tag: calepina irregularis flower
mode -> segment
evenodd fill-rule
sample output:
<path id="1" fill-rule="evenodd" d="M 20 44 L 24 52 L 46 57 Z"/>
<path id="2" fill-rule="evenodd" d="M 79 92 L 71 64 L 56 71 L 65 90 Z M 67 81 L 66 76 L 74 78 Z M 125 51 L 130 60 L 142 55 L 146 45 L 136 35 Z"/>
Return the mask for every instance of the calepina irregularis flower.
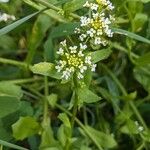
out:
<path id="1" fill-rule="evenodd" d="M 114 7 L 110 1 L 106 0 L 97 0 L 97 3 L 89 3 L 88 1 L 82 6 L 89 8 L 89 16 L 81 16 L 80 21 L 80 27 L 76 28 L 74 32 L 78 35 L 78 40 L 79 44 L 78 45 L 76 44 L 69 46 L 69 44 L 67 44 L 66 40 L 60 42 L 60 46 L 58 52 L 57 50 L 57 54 L 60 56 L 60 60 L 57 63 L 56 67 L 55 67 L 58 73 L 62 73 L 62 79 L 69 80 L 73 74 L 76 74 L 77 79 L 83 80 L 86 71 L 90 69 L 91 71 L 95 71 L 96 66 L 97 65 L 92 62 L 92 59 L 88 50 L 87 42 L 91 42 L 95 45 L 101 45 L 106 46 L 107 44 L 107 38 L 113 36 L 113 33 L 110 27 L 111 24 L 114 19 L 110 14 L 109 12 L 111 12 L 114 8 Z"/>
<path id="2" fill-rule="evenodd" d="M 84 43 L 86 43 L 89 41 L 94 45 L 99 45 L 106 46 L 108 42 L 108 38 L 113 36 L 113 33 L 110 27 L 113 21 L 114 21 L 114 17 L 111 15 L 111 11 L 115 8 L 109 0 L 97 0 L 97 4 L 95 3 L 90 3 L 87 1 L 83 6 L 89 9 L 89 15 L 87 16 L 81 16 L 80 21 L 80 27 L 78 28 L 76 28 L 75 33 L 79 34 L 79 40 Z"/>
<path id="3" fill-rule="evenodd" d="M 82 79 L 84 78 L 84 74 L 89 68 L 91 71 L 95 71 L 96 65 L 97 64 L 93 64 L 91 60 L 91 56 L 87 54 L 85 54 L 87 47 L 85 44 L 84 46 L 81 42 L 79 46 L 73 45 L 75 46 L 68 46 L 66 42 L 66 40 L 65 40 L 60 43 L 60 47 L 57 53 L 60 57 L 60 60 L 58 62 L 56 67 L 55 67 L 57 70 L 57 72 L 62 72 L 62 79 L 68 80 L 75 72 L 78 79 Z"/>

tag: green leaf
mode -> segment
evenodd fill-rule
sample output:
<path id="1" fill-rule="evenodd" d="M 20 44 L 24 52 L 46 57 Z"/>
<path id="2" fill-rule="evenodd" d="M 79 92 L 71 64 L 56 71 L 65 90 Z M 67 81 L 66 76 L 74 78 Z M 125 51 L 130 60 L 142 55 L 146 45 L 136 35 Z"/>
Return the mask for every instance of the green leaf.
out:
<path id="1" fill-rule="evenodd" d="M 117 144 L 115 140 L 111 135 L 107 134 L 106 134 L 103 132 L 97 130 L 89 126 L 85 126 L 86 129 L 92 138 L 93 139 L 94 139 L 99 146 L 99 147 L 108 148 L 112 148 L 116 146 L 117 146 Z"/>
<path id="2" fill-rule="evenodd" d="M 76 22 L 72 23 L 61 24 L 58 26 L 53 28 L 51 34 L 50 33 L 51 38 L 56 38 L 60 37 L 74 34 L 74 32 L 75 28 L 79 26 L 79 22 Z"/>
<path id="3" fill-rule="evenodd" d="M 31 67 L 30 68 L 33 73 L 42 75 L 47 76 L 49 76 L 53 78 L 60 79 L 61 79 L 61 74 L 58 74 L 55 68 L 55 65 L 52 63 L 45 62 L 41 62 L 41 63 L 36 64 Z"/>
<path id="4" fill-rule="evenodd" d="M 133 31 L 136 31 L 134 32 L 139 31 L 140 31 L 145 23 L 148 19 L 148 16 L 145 14 L 141 13 L 137 13 L 135 16 L 135 18 L 133 20 Z"/>
<path id="5" fill-rule="evenodd" d="M 6 34 L 17 27 L 31 18 L 43 11 L 45 9 L 39 11 L 29 15 L 19 20 L 18 20 L 11 24 L 1 29 L 0 30 L 0 36 Z"/>
<path id="6" fill-rule="evenodd" d="M 143 66 L 144 67 L 146 65 L 150 64 L 150 52 L 149 52 L 147 53 L 146 53 L 142 56 L 137 59 L 136 62 L 138 66 Z"/>
<path id="7" fill-rule="evenodd" d="M 68 116 L 64 113 L 60 113 L 62 114 L 59 114 L 58 118 L 63 122 L 66 127 L 71 128 L 71 126 Z"/>
<path id="8" fill-rule="evenodd" d="M 20 89 L 22 88 L 9 82 L 5 82 L 3 81 L 1 82 L 0 83 L 0 96 L 8 96 L 17 97 L 15 98 L 20 99 L 23 95 L 23 91 Z"/>
<path id="9" fill-rule="evenodd" d="M 14 138 L 18 140 L 22 140 L 28 137 L 38 133 L 40 129 L 40 126 L 38 122 L 35 122 L 37 121 L 33 118 L 28 116 L 26 117 L 20 117 L 20 118 L 16 123 L 12 125 L 12 129 Z"/>
<path id="10" fill-rule="evenodd" d="M 58 98 L 57 94 L 53 94 L 53 93 L 47 97 L 47 99 L 49 103 L 49 105 L 53 108 L 54 108 Z"/>
<path id="11" fill-rule="evenodd" d="M 15 112 L 18 108 L 19 110 L 20 100 L 21 96 L 22 98 L 23 93 L 20 87 L 8 82 L 0 82 L 0 118 L 1 118 L 9 114 Z"/>
<path id="12" fill-rule="evenodd" d="M 70 1 L 64 5 L 63 9 L 65 10 L 63 11 L 70 12 L 68 13 L 73 12 L 81 8 L 82 8 L 86 1 L 87 0 L 74 0 Z"/>
<path id="13" fill-rule="evenodd" d="M 141 84 L 142 84 L 146 91 L 147 90 L 149 93 L 150 91 L 150 66 L 146 66 L 148 67 L 138 67 L 134 68 L 134 76 L 137 81 Z"/>
<path id="14" fill-rule="evenodd" d="M 16 150 L 30 150 L 26 148 L 24 148 L 22 147 L 8 142 L 1 140 L 0 141 L 0 145 L 2 145 Z"/>
<path id="15" fill-rule="evenodd" d="M 77 92 L 79 100 L 82 105 L 83 102 L 88 103 L 92 103 L 97 102 L 102 99 L 102 98 L 98 96 L 87 88 L 88 87 L 82 87 L 84 88 L 79 88 L 78 90 L 78 94 Z"/>
<path id="16" fill-rule="evenodd" d="M 29 39 L 28 44 L 28 54 L 26 60 L 29 65 L 31 63 L 33 59 L 37 48 L 38 48 L 46 34 L 47 31 L 52 24 L 51 20 L 49 16 L 45 14 L 40 14 L 34 24 L 33 29 L 32 27 L 32 32 Z"/>
<path id="17" fill-rule="evenodd" d="M 108 58 L 112 52 L 110 49 L 103 49 L 101 50 L 95 51 L 90 53 L 92 58 L 92 62 L 95 63 L 99 62 L 100 61 Z"/>
<path id="18" fill-rule="evenodd" d="M 147 39 L 143 37 L 128 31 L 122 29 L 112 28 L 112 30 L 114 33 L 124 35 L 131 38 L 145 43 L 150 44 L 150 40 Z"/>

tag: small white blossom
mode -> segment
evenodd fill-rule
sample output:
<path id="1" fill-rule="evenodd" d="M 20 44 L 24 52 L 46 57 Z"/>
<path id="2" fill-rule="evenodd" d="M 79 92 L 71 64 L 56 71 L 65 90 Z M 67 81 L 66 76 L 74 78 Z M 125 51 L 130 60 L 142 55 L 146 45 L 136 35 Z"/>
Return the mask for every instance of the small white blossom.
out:
<path id="1" fill-rule="evenodd" d="M 79 37 L 80 40 L 83 41 L 84 41 L 84 39 L 88 36 L 85 34 L 81 34 Z"/>
<path id="2" fill-rule="evenodd" d="M 88 18 L 85 16 L 81 16 L 80 18 L 81 26 L 87 26 L 90 22 L 90 18 Z"/>
<path id="3" fill-rule="evenodd" d="M 78 55 L 79 57 L 83 57 L 84 55 L 81 50 L 80 52 L 79 50 Z"/>
<path id="4" fill-rule="evenodd" d="M 0 0 L 0 2 L 5 3 L 9 2 L 9 0 Z"/>
<path id="5" fill-rule="evenodd" d="M 92 27 L 91 29 L 87 31 L 87 33 L 90 37 L 94 37 L 94 35 L 96 32 Z"/>
<path id="6" fill-rule="evenodd" d="M 95 72 L 97 64 L 96 66 L 96 64 L 92 64 L 91 69 L 91 71 Z"/>
<path id="7" fill-rule="evenodd" d="M 91 65 L 91 56 L 86 56 L 85 59 L 85 63 L 86 63 L 90 65 Z"/>
<path id="8" fill-rule="evenodd" d="M 79 72 L 77 76 L 79 78 L 77 79 L 82 79 L 84 76 Z"/>
<path id="9" fill-rule="evenodd" d="M 97 45 L 101 44 L 102 42 L 102 41 L 100 37 L 96 37 L 94 41 L 94 44 Z"/>
<path id="10" fill-rule="evenodd" d="M 96 12 L 99 6 L 98 5 L 94 3 L 94 4 L 91 5 L 91 9 L 94 10 L 96 10 Z"/>
<path id="11" fill-rule="evenodd" d="M 80 43 L 80 49 L 83 50 L 87 49 L 87 45 Z"/>
<path id="12" fill-rule="evenodd" d="M 90 7 L 91 6 L 89 2 L 87 0 L 86 3 L 82 6 L 85 7 Z"/>
<path id="13" fill-rule="evenodd" d="M 64 52 L 63 48 L 59 48 L 59 51 L 57 51 L 57 54 L 63 55 L 64 53 Z"/>
<path id="14" fill-rule="evenodd" d="M 5 22 L 9 20 L 13 20 L 14 21 L 16 19 L 15 16 L 6 14 L 7 13 L 0 13 L 0 22 L 4 21 Z"/>
<path id="15" fill-rule="evenodd" d="M 80 72 L 83 73 L 84 73 L 85 70 L 87 70 L 87 66 L 85 66 L 82 64 L 78 67 L 80 68 Z"/>
<path id="16" fill-rule="evenodd" d="M 77 51 L 77 46 L 70 46 L 69 48 L 71 51 L 71 53 L 76 53 Z"/>
<path id="17" fill-rule="evenodd" d="M 66 40 L 65 40 L 61 42 L 60 43 L 64 48 L 66 45 Z"/>
<path id="18" fill-rule="evenodd" d="M 74 33 L 80 34 L 79 33 L 81 32 L 80 28 L 75 28 Z"/>
<path id="19" fill-rule="evenodd" d="M 141 132 L 144 130 L 144 127 L 139 125 L 139 122 L 137 121 L 135 121 L 135 125 L 138 127 L 138 131 Z"/>
<path id="20" fill-rule="evenodd" d="M 65 79 L 68 80 L 71 74 L 71 70 L 68 68 L 67 67 L 65 71 L 63 71 L 62 79 L 63 78 Z"/>

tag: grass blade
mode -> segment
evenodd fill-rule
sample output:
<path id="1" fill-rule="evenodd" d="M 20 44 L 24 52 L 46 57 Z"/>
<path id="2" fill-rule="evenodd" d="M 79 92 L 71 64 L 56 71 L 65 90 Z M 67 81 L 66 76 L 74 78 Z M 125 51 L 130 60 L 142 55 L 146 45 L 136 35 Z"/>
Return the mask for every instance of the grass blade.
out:
<path id="1" fill-rule="evenodd" d="M 124 35 L 131 38 L 145 43 L 150 44 L 150 40 L 147 39 L 134 33 L 121 29 L 116 28 L 112 28 L 112 31 L 115 33 L 119 34 Z"/>
<path id="2" fill-rule="evenodd" d="M 0 29 L 0 36 L 4 35 L 5 34 L 6 34 L 20 25 L 28 20 L 41 12 L 45 10 L 46 9 L 41 9 L 43 10 L 38 11 L 27 16 L 19 20 L 18 20 L 11 24 L 4 27 L 5 28 Z"/>
<path id="3" fill-rule="evenodd" d="M 1 145 L 11 148 L 18 150 L 30 150 L 25 148 L 24 148 L 20 146 L 13 144 L 10 143 L 2 140 L 0 140 L 0 145 Z"/>

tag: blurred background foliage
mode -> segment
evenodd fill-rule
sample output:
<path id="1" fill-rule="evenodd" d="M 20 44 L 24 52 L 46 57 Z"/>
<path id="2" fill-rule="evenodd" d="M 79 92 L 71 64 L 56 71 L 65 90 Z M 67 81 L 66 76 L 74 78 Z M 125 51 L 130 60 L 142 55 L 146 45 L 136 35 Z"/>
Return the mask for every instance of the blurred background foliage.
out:
<path id="1" fill-rule="evenodd" d="M 73 131 L 74 138 L 67 139 L 70 129 L 67 113 L 61 114 L 63 111 L 60 105 L 64 107 L 66 111 L 70 101 L 72 93 L 69 83 L 63 84 L 56 80 L 49 78 L 49 115 L 49 119 L 45 126 L 41 125 L 43 110 L 44 78 L 41 76 L 33 75 L 26 65 L 31 65 L 39 62 L 46 61 L 55 63 L 56 59 L 56 52 L 59 42 L 68 36 L 73 36 L 73 30 L 78 24 L 78 16 L 84 15 L 86 12 L 82 6 L 86 0 L 45 0 L 44 2 L 41 0 L 11 0 L 7 3 L 0 3 L 0 11 L 14 15 L 18 20 L 48 6 L 54 9 L 49 9 L 37 15 L 8 33 L 0 36 L 0 127 L 0 140 L 9 142 L 34 150 L 38 149 L 51 150 L 59 150 L 63 149 L 66 141 L 70 142 L 71 146 L 70 150 L 95 150 L 100 149 L 99 144 L 104 149 L 125 150 L 129 149 L 134 150 L 150 150 L 150 144 L 150 88 L 150 44 L 138 41 L 116 33 L 110 43 L 110 47 L 113 51 L 109 58 L 98 63 L 97 71 L 94 74 L 90 89 L 94 91 L 103 98 L 99 103 L 87 104 L 79 110 L 77 116 L 83 124 L 85 130 L 90 134 L 90 138 L 83 132 L 82 126 L 77 123 Z M 114 13 L 116 20 L 114 27 L 122 29 L 134 33 L 150 40 L 150 0 L 111 0 L 115 7 Z M 11 21 L 0 23 L 0 29 L 12 23 Z M 0 143 L 7 146 L 2 149 L 8 149 L 8 143 L 3 144 L 2 141 Z M 143 127 L 144 131 L 139 131 L 139 127 Z M 53 107 L 57 99 L 58 105 Z M 3 59 L 16 60 L 11 62 Z M 94 139 L 96 144 L 90 139 Z"/>

